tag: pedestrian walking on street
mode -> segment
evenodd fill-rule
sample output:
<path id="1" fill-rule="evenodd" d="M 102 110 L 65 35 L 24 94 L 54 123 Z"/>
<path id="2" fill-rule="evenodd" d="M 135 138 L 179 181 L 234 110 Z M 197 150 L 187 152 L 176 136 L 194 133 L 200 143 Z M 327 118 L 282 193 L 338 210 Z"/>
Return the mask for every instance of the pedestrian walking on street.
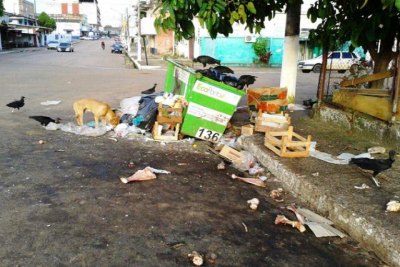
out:
<path id="1" fill-rule="evenodd" d="M 103 40 L 101 43 L 102 50 L 103 49 L 104 51 L 105 47 L 105 44 Z"/>

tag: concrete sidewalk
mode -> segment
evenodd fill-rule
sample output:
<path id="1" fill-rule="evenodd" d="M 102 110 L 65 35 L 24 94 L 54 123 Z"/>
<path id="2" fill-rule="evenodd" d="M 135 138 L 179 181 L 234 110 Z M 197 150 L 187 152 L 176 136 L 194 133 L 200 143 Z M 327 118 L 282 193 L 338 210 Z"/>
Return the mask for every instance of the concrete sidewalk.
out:
<path id="1" fill-rule="evenodd" d="M 400 266 L 400 213 L 389 213 L 385 212 L 387 202 L 391 200 L 400 200 L 400 181 L 396 178 L 398 170 L 395 163 L 391 170 L 384 172 L 393 178 L 388 181 L 382 181 L 382 187 L 377 189 L 370 178 L 370 174 L 365 175 L 354 166 L 330 164 L 312 157 L 304 158 L 281 158 L 264 146 L 264 137 L 260 132 L 252 136 L 243 139 L 243 149 L 252 153 L 258 160 L 265 167 L 282 182 L 286 191 L 290 191 L 301 200 L 307 203 L 318 213 L 328 218 L 334 222 L 336 227 L 340 228 L 368 249 L 373 251 L 384 261 L 393 266 Z M 301 135 L 305 136 L 311 134 L 317 143 L 320 150 L 336 155 L 340 152 L 360 153 L 365 152 L 366 146 L 381 145 L 390 150 L 390 144 L 385 145 L 383 141 L 370 136 L 359 136 L 355 134 L 350 134 L 341 128 L 315 119 L 311 119 L 303 114 L 293 114 L 292 121 L 296 132 L 300 131 Z M 149 67 L 142 61 L 135 60 L 136 54 L 130 54 L 137 69 L 152 69 L 166 66 L 166 62 L 161 58 L 149 57 Z M 368 184 L 371 189 L 361 190 L 354 188 L 364 183 Z"/>

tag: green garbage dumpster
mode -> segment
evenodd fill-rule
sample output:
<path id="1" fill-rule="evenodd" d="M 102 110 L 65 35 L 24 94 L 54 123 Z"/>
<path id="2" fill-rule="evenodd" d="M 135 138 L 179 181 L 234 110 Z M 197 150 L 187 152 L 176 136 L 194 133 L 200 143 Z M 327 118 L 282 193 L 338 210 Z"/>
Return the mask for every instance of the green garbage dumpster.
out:
<path id="1" fill-rule="evenodd" d="M 204 77 L 200 74 L 195 72 L 192 68 L 182 65 L 168 58 L 168 65 L 165 83 L 165 92 L 172 93 L 175 95 L 183 95 L 188 103 L 183 113 L 184 117 L 181 129 L 181 133 L 201 139 L 213 142 L 218 142 L 222 136 L 225 130 L 227 125 L 236 109 L 239 102 L 245 92 L 220 82 Z"/>

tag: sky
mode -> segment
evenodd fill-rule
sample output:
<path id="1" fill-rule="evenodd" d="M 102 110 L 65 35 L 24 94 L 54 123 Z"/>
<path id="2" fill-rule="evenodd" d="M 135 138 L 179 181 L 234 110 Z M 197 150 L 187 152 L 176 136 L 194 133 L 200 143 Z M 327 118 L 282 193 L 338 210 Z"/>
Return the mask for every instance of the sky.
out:
<path id="1" fill-rule="evenodd" d="M 137 1 L 135 0 L 98 0 L 98 5 L 100 10 L 102 26 L 110 25 L 116 27 L 121 26 L 121 21 L 122 15 L 126 14 L 126 7 L 130 6 Z M 51 13 L 47 11 L 63 1 L 57 0 L 36 0 L 36 12 L 39 13 L 43 11 L 49 13 Z M 34 0 L 27 0 L 33 3 L 34 3 Z"/>

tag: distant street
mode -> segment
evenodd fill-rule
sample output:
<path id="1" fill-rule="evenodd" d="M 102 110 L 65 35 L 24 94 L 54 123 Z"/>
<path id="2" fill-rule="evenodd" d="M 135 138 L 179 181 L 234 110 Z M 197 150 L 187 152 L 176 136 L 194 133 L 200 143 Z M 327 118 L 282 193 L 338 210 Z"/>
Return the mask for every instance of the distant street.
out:
<path id="1" fill-rule="evenodd" d="M 292 203 L 307 207 L 287 191 L 283 196 L 285 202 L 275 202 L 270 196 L 270 191 L 283 185 L 267 172 L 267 187 L 263 188 L 232 179 L 231 174 L 245 175 L 228 164 L 226 170 L 218 170 L 217 165 L 223 160 L 208 150 L 208 142 L 187 139 L 179 142 L 162 144 L 140 134 L 125 138 L 111 138 L 112 132 L 100 137 L 88 137 L 65 132 L 46 130 L 28 116 L 39 115 L 61 118 L 63 123 L 75 122 L 72 103 L 79 98 L 90 97 L 105 101 L 117 108 L 122 99 L 134 96 L 158 83 L 157 91 L 162 91 L 166 70 L 164 65 L 158 70 L 137 70 L 125 62 L 124 55 L 110 53 L 111 40 L 106 40 L 106 50 L 101 50 L 100 40 L 78 42 L 73 53 L 60 53 L 43 49 L 18 53 L 0 54 L 0 83 L 1 87 L 0 114 L 0 238 L 0 266 L 136 266 L 145 267 L 164 266 L 168 267 L 192 266 L 187 257 L 194 250 L 205 256 L 205 266 L 253 267 L 264 266 L 377 266 L 382 264 L 374 254 L 360 248 L 360 244 L 348 237 L 317 238 L 308 230 L 302 234 L 290 225 L 274 225 L 278 213 L 296 221 L 294 214 L 284 208 Z M 237 69 L 237 74 L 248 73 L 259 77 L 255 86 L 279 86 L 279 69 Z M 124 184 L 120 181 L 120 177 L 127 177 L 148 166 L 170 171 L 170 174 L 158 174 L 155 180 Z M 315 89 L 316 74 L 300 74 L 299 93 L 310 98 Z M 5 104 L 22 96 L 26 97 L 26 105 L 13 113 Z M 246 201 L 256 197 L 260 199 L 258 210 L 249 210 Z M 40 103 L 50 100 L 60 100 L 60 104 L 48 107 Z"/>

